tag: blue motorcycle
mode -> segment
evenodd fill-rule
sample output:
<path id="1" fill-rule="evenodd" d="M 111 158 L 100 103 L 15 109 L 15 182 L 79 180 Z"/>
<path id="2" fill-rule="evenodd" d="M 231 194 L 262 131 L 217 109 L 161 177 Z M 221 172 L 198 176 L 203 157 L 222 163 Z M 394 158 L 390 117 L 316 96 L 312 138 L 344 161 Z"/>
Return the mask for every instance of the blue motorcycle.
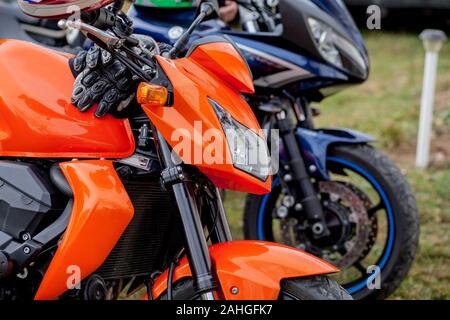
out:
<path id="1" fill-rule="evenodd" d="M 337 279 L 356 299 L 369 298 L 385 298 L 397 288 L 409 270 L 417 250 L 419 230 L 418 214 L 414 195 L 403 174 L 387 156 L 370 145 L 375 139 L 362 133 L 347 129 L 314 128 L 313 118 L 319 111 L 311 107 L 311 102 L 317 102 L 345 88 L 365 81 L 369 73 L 369 59 L 362 37 L 342 1 L 326 0 L 238 0 L 240 17 L 237 30 L 217 20 L 205 22 L 190 38 L 198 44 L 208 40 L 207 36 L 230 37 L 245 57 L 254 77 L 256 94 L 247 98 L 263 128 L 279 130 L 280 158 L 279 170 L 274 180 L 272 192 L 262 196 L 248 195 L 245 208 L 244 225 L 246 238 L 280 242 L 312 253 L 325 259 L 343 270 Z M 136 32 L 150 36 L 159 41 L 174 44 L 195 16 L 195 9 L 167 9 L 136 6 L 131 11 Z"/>

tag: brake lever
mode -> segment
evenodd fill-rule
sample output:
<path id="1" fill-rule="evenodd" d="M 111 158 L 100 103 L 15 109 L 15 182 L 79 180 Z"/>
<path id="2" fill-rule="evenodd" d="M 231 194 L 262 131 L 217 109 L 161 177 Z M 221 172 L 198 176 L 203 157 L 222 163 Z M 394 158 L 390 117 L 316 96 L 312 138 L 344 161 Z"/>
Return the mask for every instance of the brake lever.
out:
<path id="1" fill-rule="evenodd" d="M 63 20 L 58 21 L 58 26 L 64 30 L 70 28 L 79 30 L 89 38 L 93 40 L 96 44 L 108 50 L 115 58 L 123 63 L 127 67 L 136 75 L 142 79 L 146 81 L 152 81 L 146 73 L 142 71 L 140 67 L 134 63 L 130 61 L 125 57 L 120 54 L 116 53 L 115 49 L 121 49 L 131 54 L 131 53 L 136 57 L 131 50 L 124 45 L 127 39 L 125 38 L 119 38 L 107 32 L 92 26 L 83 22 L 79 20 Z M 142 62 L 148 63 L 143 58 L 137 57 Z"/>
<path id="2" fill-rule="evenodd" d="M 123 46 L 126 39 L 122 39 L 115 36 L 107 32 L 92 26 L 83 22 L 79 20 L 67 20 L 61 19 L 63 20 L 58 21 L 58 27 L 64 30 L 69 29 L 77 29 L 81 31 L 86 37 L 91 38 L 90 36 L 94 37 L 97 40 L 101 42 L 109 48 L 112 49 L 118 49 Z"/>

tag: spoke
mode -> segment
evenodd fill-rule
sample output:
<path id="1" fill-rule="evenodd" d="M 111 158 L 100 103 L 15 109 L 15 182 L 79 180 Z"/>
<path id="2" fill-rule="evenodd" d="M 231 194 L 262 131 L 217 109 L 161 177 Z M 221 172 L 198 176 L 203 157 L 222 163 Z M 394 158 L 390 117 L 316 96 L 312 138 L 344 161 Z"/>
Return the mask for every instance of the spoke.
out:
<path id="1" fill-rule="evenodd" d="M 369 216 L 370 217 L 371 217 L 377 212 L 380 210 L 385 208 L 384 203 L 380 201 L 377 205 L 374 206 L 367 210 L 367 212 Z"/>
<path id="2" fill-rule="evenodd" d="M 367 274 L 367 268 L 362 265 L 360 261 L 358 261 L 353 264 L 353 265 L 359 272 L 360 270 L 360 273 L 364 275 Z"/>

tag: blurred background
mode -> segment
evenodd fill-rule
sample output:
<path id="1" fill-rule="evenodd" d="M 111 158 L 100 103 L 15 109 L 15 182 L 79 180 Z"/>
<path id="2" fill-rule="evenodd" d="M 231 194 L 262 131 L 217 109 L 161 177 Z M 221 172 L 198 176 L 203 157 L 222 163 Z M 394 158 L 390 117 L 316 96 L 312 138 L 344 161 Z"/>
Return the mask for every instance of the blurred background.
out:
<path id="1" fill-rule="evenodd" d="M 423 170 L 415 168 L 416 148 L 425 53 L 422 41 L 418 36 L 424 28 L 438 28 L 450 34 L 450 0 L 345 0 L 347 5 L 363 33 L 368 50 L 371 63 L 371 73 L 368 80 L 362 85 L 345 90 L 323 101 L 320 105 L 322 113 L 316 120 L 317 127 L 343 127 L 352 128 L 375 136 L 379 141 L 375 144 L 391 157 L 403 170 L 416 195 L 419 208 L 421 227 L 419 250 L 411 271 L 390 299 L 450 299 L 450 107 L 450 43 L 445 44 L 440 53 L 436 86 L 430 160 L 429 168 Z M 245 194 L 228 192 L 226 198 L 226 207 L 235 238 L 242 238 L 242 213 L 245 200 Z M 368 30 L 366 26 L 367 17 L 366 10 L 370 4 L 380 5 L 382 16 L 380 30 Z"/>

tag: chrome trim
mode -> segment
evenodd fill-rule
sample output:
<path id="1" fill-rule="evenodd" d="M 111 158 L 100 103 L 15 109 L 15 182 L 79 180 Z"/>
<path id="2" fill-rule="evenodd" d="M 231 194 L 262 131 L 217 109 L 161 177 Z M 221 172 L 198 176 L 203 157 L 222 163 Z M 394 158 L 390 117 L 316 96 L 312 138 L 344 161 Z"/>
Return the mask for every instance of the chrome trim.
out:
<path id="1" fill-rule="evenodd" d="M 132 166 L 146 171 L 150 171 L 150 167 L 151 159 L 140 154 L 139 154 L 134 153 L 131 157 L 117 160 L 118 163 L 120 163 Z"/>

